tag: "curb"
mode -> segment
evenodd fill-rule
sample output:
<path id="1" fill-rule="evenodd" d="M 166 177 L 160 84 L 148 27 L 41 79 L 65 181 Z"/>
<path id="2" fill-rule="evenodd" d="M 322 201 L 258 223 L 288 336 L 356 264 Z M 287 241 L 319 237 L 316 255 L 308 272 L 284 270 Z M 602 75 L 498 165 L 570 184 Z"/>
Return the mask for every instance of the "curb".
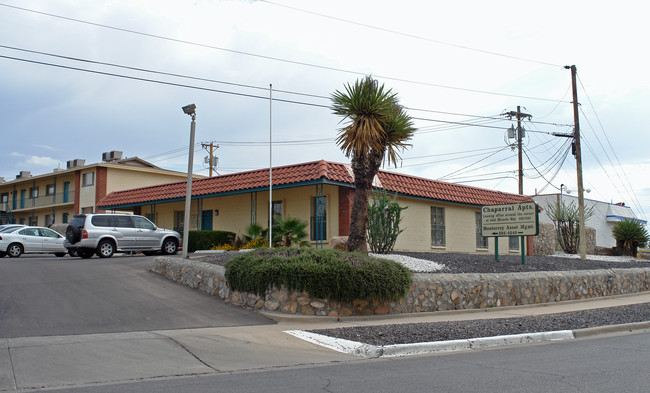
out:
<path id="1" fill-rule="evenodd" d="M 392 357 L 399 357 L 441 352 L 448 352 L 466 350 L 478 350 L 491 347 L 499 346 L 567 340 L 575 338 L 573 331 L 567 330 L 548 332 L 529 333 L 499 336 L 465 339 L 431 342 L 377 346 L 343 339 L 339 339 L 314 333 L 298 330 L 289 330 L 284 332 L 304 340 L 339 352 L 351 354 L 367 358 Z"/>

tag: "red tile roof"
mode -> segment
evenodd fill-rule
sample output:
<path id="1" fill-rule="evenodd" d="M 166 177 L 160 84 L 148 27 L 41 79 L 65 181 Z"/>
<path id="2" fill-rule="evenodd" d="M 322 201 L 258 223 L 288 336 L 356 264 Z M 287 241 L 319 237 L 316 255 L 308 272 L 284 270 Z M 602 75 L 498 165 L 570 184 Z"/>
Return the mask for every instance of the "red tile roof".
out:
<path id="1" fill-rule="evenodd" d="M 394 192 L 404 195 L 447 202 L 475 205 L 507 204 L 533 201 L 530 197 L 427 179 L 408 175 L 380 170 L 377 176 L 378 183 L 389 192 Z M 323 160 L 279 167 L 274 167 L 272 173 L 274 187 L 283 188 L 289 187 L 293 184 L 299 186 L 307 183 L 326 182 L 352 185 L 354 181 L 349 164 L 334 163 Z M 269 169 L 261 169 L 250 171 L 192 180 L 192 196 L 217 196 L 221 194 L 241 193 L 250 191 L 268 189 L 269 183 Z M 186 181 L 179 182 L 114 192 L 110 193 L 98 204 L 98 208 L 107 209 L 185 199 Z"/>

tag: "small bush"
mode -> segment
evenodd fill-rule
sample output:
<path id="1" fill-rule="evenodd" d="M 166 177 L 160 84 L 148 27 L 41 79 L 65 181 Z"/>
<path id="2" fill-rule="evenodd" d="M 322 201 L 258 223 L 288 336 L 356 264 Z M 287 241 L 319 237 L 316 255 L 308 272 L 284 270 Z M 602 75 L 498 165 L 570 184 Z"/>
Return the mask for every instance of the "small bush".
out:
<path id="1" fill-rule="evenodd" d="M 279 288 L 283 286 L 289 290 L 308 293 L 311 297 L 329 299 L 338 301 L 367 300 L 399 300 L 405 296 L 411 284 L 411 272 L 401 264 L 385 259 L 380 259 L 357 253 L 351 253 L 335 250 L 323 250 L 288 248 L 280 249 L 260 249 L 238 256 L 226 263 L 225 276 L 229 287 L 233 290 L 250 293 L 262 296 L 271 288 Z"/>
<path id="2" fill-rule="evenodd" d="M 229 244 L 233 242 L 235 235 L 233 232 L 221 231 L 189 231 L 188 248 L 188 252 L 193 252 L 197 250 L 207 250 L 219 245 Z"/>
<path id="3" fill-rule="evenodd" d="M 650 238 L 647 231 L 642 223 L 636 220 L 625 219 L 616 224 L 612 231 L 613 236 L 617 241 L 617 248 L 621 249 L 624 255 L 636 257 L 638 247 L 645 247 L 645 246 Z"/>

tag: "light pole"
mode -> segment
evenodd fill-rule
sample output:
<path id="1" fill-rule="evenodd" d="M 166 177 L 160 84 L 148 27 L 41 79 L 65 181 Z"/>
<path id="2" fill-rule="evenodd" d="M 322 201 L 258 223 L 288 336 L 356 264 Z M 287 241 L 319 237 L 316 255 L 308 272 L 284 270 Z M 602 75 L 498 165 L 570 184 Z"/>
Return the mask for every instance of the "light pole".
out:
<path id="1" fill-rule="evenodd" d="M 191 124 L 189 148 L 186 195 L 184 216 L 183 237 L 182 258 L 188 258 L 188 253 L 189 227 L 191 202 L 192 175 L 194 148 L 195 132 L 196 104 L 190 104 L 182 108 L 183 112 L 191 117 Z"/>

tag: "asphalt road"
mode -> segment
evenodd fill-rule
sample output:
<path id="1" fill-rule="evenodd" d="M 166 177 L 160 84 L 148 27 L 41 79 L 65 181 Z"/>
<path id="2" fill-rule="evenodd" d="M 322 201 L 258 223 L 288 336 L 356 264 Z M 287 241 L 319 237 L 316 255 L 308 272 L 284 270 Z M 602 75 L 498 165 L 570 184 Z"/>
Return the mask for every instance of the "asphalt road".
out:
<path id="1" fill-rule="evenodd" d="M 120 392 L 128 393 L 229 392 L 402 392 L 406 391 L 535 393 L 560 392 L 647 392 L 650 385 L 650 375 L 647 371 L 650 360 L 650 332 L 645 332 L 541 344 L 494 348 L 489 350 L 391 359 L 354 361 L 332 364 L 210 375 L 99 386 L 90 386 L 64 391 L 78 393 L 97 393 Z"/>
<path id="2" fill-rule="evenodd" d="M 273 322 L 256 313 L 226 304 L 198 291 L 193 290 L 146 271 L 154 257 L 138 256 L 115 256 L 109 259 L 86 259 L 66 257 L 58 258 L 49 255 L 37 256 L 23 256 L 19 258 L 0 258 L 0 338 L 125 332 L 210 327 L 236 326 L 269 324 Z"/>

